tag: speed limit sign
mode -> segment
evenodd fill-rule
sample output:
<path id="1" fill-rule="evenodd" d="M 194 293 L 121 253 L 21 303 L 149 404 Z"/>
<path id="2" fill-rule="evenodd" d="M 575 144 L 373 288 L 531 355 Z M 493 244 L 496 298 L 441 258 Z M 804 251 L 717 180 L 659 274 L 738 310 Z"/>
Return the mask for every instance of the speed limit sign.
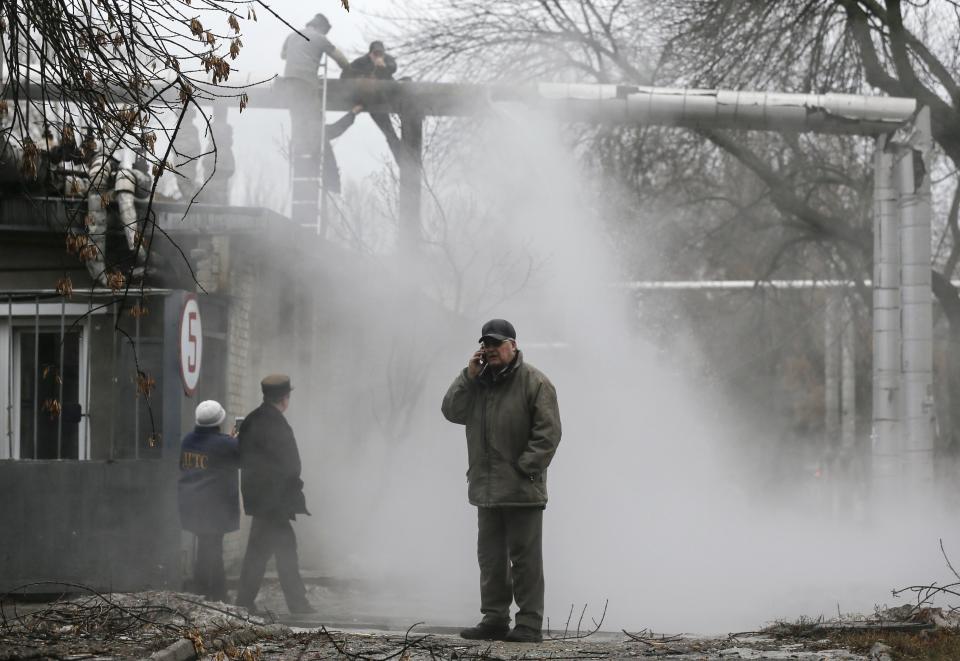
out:
<path id="1" fill-rule="evenodd" d="M 202 353 L 202 327 L 199 307 L 195 295 L 190 294 L 185 299 L 180 318 L 180 343 L 179 352 L 180 373 L 185 392 L 189 397 L 194 395 L 200 376 Z"/>

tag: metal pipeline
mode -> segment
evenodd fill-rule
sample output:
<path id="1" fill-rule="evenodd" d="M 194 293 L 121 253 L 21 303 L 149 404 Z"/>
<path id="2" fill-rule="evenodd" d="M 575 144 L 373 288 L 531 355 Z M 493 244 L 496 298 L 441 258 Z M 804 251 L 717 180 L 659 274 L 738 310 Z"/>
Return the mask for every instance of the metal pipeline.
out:
<path id="1" fill-rule="evenodd" d="M 85 262 L 90 275 L 96 282 L 106 285 L 106 266 L 105 262 L 107 225 L 108 221 L 105 195 L 109 189 L 109 183 L 113 169 L 112 159 L 101 151 L 93 157 L 88 167 L 89 183 L 87 194 L 87 227 L 90 239 L 95 248 L 95 254 Z"/>
<path id="2" fill-rule="evenodd" d="M 874 134 L 895 130 L 911 118 L 918 108 L 915 99 L 841 94 L 791 94 L 785 93 L 630 86 L 544 83 L 536 86 L 540 105 L 553 108 L 566 119 L 622 123 L 656 124 L 720 129 L 731 128 L 762 130 L 793 130 L 835 133 Z"/>
<path id="3" fill-rule="evenodd" d="M 149 191 L 151 182 L 148 176 L 138 170 L 123 168 L 118 171 L 115 178 L 114 189 L 115 198 L 117 202 L 120 219 L 129 249 L 136 252 L 137 263 L 142 264 L 146 259 L 146 253 L 142 238 L 137 236 L 142 229 L 136 212 L 135 201 L 139 193 Z"/>

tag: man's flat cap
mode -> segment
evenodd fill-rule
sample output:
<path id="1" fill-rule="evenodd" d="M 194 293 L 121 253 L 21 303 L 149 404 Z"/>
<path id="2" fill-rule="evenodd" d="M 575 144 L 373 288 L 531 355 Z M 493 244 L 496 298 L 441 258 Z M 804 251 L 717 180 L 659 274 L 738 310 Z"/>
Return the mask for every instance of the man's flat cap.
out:
<path id="1" fill-rule="evenodd" d="M 484 338 L 491 338 L 499 341 L 503 341 L 507 339 L 516 339 L 516 332 L 513 326 L 510 322 L 503 319 L 492 319 L 484 324 L 482 327 L 480 342 L 484 341 Z"/>
<path id="2" fill-rule="evenodd" d="M 307 24 L 309 26 L 321 26 L 321 29 L 325 28 L 329 29 L 332 25 L 325 15 L 321 13 L 317 13 Z"/>
<path id="3" fill-rule="evenodd" d="M 376 40 L 370 43 L 369 52 L 373 53 L 376 52 L 385 53 L 386 49 L 382 41 Z"/>
<path id="4" fill-rule="evenodd" d="M 284 374 L 271 374 L 261 379 L 261 388 L 264 395 L 280 395 L 288 393 L 293 390 L 290 380 L 290 377 Z"/>

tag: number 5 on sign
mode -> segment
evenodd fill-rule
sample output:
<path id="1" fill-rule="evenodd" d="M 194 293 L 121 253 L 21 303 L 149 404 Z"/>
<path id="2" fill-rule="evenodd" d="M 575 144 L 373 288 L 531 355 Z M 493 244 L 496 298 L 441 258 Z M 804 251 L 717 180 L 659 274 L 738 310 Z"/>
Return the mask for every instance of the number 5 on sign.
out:
<path id="1" fill-rule="evenodd" d="M 186 297 L 180 317 L 180 373 L 185 392 L 189 396 L 194 396 L 200 374 L 202 354 L 202 327 L 199 307 L 195 296 L 191 294 Z"/>

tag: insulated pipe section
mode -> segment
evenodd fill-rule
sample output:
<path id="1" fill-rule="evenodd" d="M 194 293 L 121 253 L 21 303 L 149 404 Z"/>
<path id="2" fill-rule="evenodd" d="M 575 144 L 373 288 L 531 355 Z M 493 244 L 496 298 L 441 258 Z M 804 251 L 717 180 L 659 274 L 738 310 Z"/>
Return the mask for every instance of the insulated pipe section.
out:
<path id="1" fill-rule="evenodd" d="M 328 111 L 349 111 L 359 100 L 367 111 L 428 116 L 467 116 L 487 113 L 492 105 L 502 101 L 527 103 L 554 109 L 561 117 L 570 121 L 655 124 L 709 128 L 732 128 L 756 130 L 792 130 L 871 135 L 894 131 L 908 121 L 919 107 L 914 99 L 840 94 L 796 94 L 726 90 L 705 90 L 628 85 L 543 83 L 535 85 L 482 85 L 455 83 L 352 79 L 328 81 Z M 297 93 L 282 85 L 253 87 L 248 91 L 249 107 L 289 109 L 297 102 Z M 55 98 L 60 94 L 56 86 L 42 87 L 27 82 L 37 97 Z M 319 79 L 314 89 L 304 89 L 308 101 L 319 103 L 320 87 Z M 235 105 L 235 99 L 201 100 L 211 105 Z M 110 92 L 117 98 L 124 99 L 122 90 L 115 89 Z"/>
<path id="2" fill-rule="evenodd" d="M 876 487 L 880 492 L 896 489 L 900 483 L 901 471 L 900 442 L 901 384 L 900 365 L 900 316 L 900 242 L 897 204 L 898 200 L 893 178 L 893 155 L 886 135 L 877 138 L 874 160 L 874 219 L 873 330 L 873 400 L 872 441 L 873 473 Z"/>
<path id="3" fill-rule="evenodd" d="M 916 110 L 915 99 L 841 94 L 797 94 L 740 91 L 550 83 L 537 85 L 537 92 L 542 106 L 555 109 L 565 119 L 607 122 L 669 125 L 696 128 L 721 128 L 763 130 L 788 130 L 859 134 L 875 134 L 895 130 L 911 118 Z"/>
<path id="4" fill-rule="evenodd" d="M 758 130 L 792 130 L 871 135 L 892 132 L 911 119 L 917 108 L 915 99 L 841 94 L 805 94 L 650 87 L 630 85 L 545 83 L 532 85 L 474 84 L 353 79 L 328 81 L 328 111 L 347 111 L 359 101 L 367 111 L 428 116 L 472 116 L 488 113 L 500 103 L 521 103 L 551 111 L 567 121 L 625 124 L 658 124 L 699 128 L 732 128 Z M 297 103 L 297 94 L 287 86 L 279 84 L 271 88 L 254 88 L 248 91 L 250 108 L 289 108 Z M 319 104 L 320 88 L 318 80 L 316 88 L 304 90 L 312 103 Z"/>
<path id="5" fill-rule="evenodd" d="M 87 269 L 94 281 L 106 285 L 106 236 L 108 221 L 106 206 L 103 196 L 109 189 L 109 184 L 113 171 L 112 159 L 106 154 L 101 151 L 93 157 L 88 169 L 89 177 L 89 186 L 87 196 L 87 230 L 91 241 L 95 248 L 95 252 L 92 258 L 86 261 Z"/>
<path id="6" fill-rule="evenodd" d="M 898 150 L 894 176 L 899 195 L 898 208 L 900 219 L 903 399 L 903 434 L 908 483 L 920 488 L 933 482 L 933 409 L 932 346 L 931 237 L 931 195 L 928 160 L 932 144 L 929 109 L 925 107 L 918 114 L 912 128 Z"/>
<path id="7" fill-rule="evenodd" d="M 139 197 L 145 197 L 149 192 L 151 185 L 149 176 L 136 170 L 125 168 L 118 170 L 115 180 L 115 192 L 119 215 L 127 242 L 128 248 L 132 251 L 137 249 L 137 263 L 142 264 L 147 256 L 141 239 L 139 248 L 137 244 L 137 232 L 143 230 L 139 222 L 135 205 L 135 200 L 138 192 L 145 193 Z"/>
<path id="8" fill-rule="evenodd" d="M 117 172 L 115 183 L 115 194 L 118 207 L 119 216 L 129 248 L 133 250 L 136 244 L 137 222 L 137 215 L 134 201 L 136 190 L 136 179 L 130 170 L 122 169 Z M 142 257 L 137 254 L 138 260 Z"/>

